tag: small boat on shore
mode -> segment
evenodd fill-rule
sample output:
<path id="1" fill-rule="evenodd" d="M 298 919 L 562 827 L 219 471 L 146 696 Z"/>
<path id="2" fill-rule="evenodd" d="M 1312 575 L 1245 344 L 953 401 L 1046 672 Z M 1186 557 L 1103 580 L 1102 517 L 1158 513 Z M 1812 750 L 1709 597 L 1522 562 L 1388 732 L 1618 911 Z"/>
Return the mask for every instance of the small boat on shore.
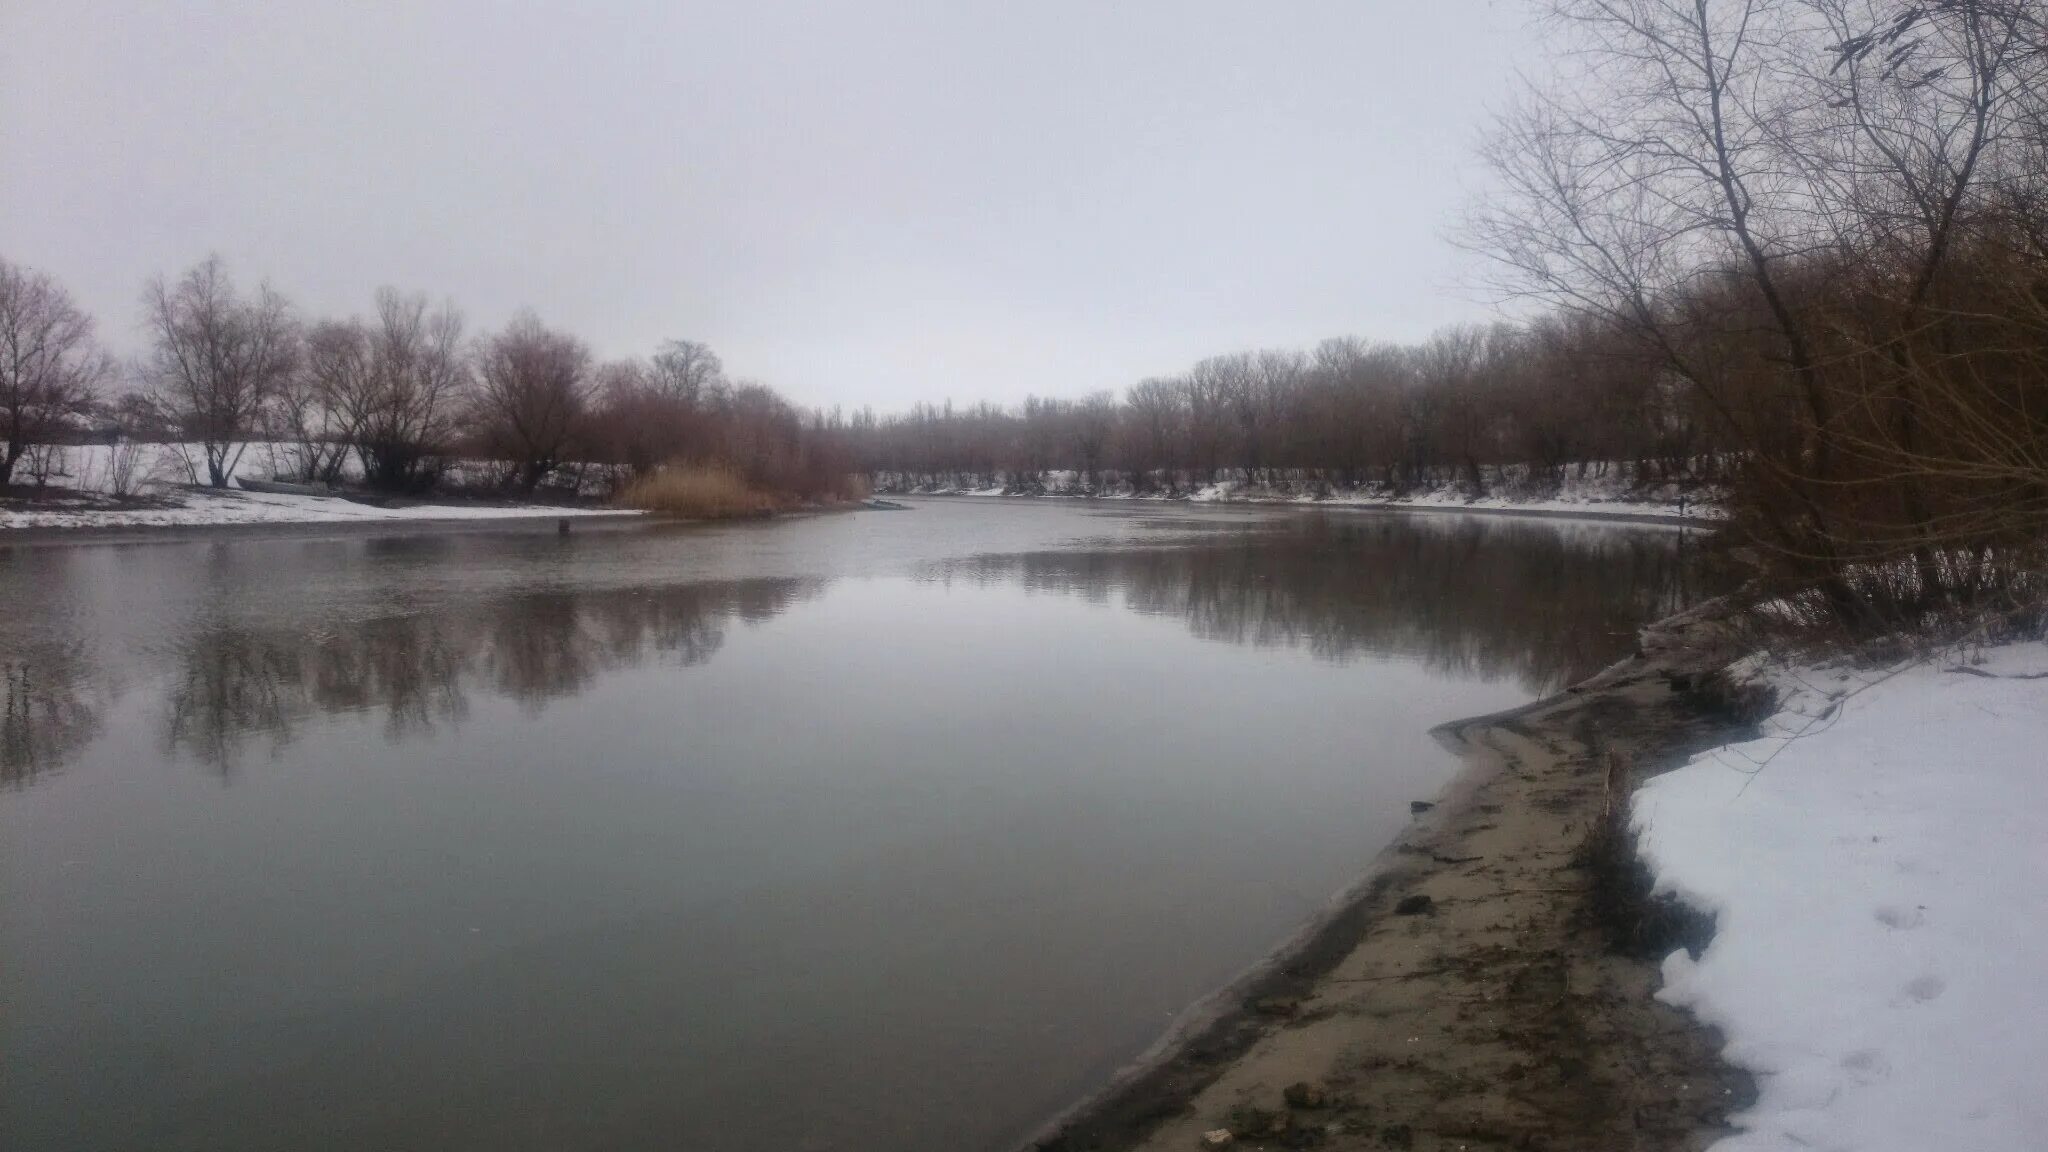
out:
<path id="1" fill-rule="evenodd" d="M 871 510 L 911 510 L 911 506 L 879 498 L 869 498 L 862 501 L 862 507 Z"/>
<path id="2" fill-rule="evenodd" d="M 255 480 L 237 476 L 236 483 L 242 489 L 253 493 L 289 495 L 328 499 L 338 499 L 374 507 L 388 506 L 389 498 L 383 494 L 359 488 L 350 488 L 318 483 L 307 483 L 272 480 Z"/>
<path id="3" fill-rule="evenodd" d="M 269 480 L 255 480 L 237 476 L 236 483 L 241 489 L 258 493 L 305 496 L 323 498 L 340 498 L 344 493 L 330 485 Z"/>

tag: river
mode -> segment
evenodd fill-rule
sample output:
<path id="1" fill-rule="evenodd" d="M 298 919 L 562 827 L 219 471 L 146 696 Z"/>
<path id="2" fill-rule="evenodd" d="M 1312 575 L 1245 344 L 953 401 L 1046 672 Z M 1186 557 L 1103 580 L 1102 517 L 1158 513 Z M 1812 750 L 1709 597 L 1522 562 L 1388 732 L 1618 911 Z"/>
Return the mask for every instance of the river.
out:
<path id="1" fill-rule="evenodd" d="M 0 543 L 0 869 L 0 1147 L 27 1152 L 78 1149 L 1001 1149 L 1095 1085 L 1344 888 L 1455 767 L 1428 728 L 1544 695 L 1628 652 L 1635 627 L 1684 603 L 1691 578 L 1682 534 L 1663 528 L 1466 515 L 930 499 L 911 509 L 730 525 L 287 535 Z"/>

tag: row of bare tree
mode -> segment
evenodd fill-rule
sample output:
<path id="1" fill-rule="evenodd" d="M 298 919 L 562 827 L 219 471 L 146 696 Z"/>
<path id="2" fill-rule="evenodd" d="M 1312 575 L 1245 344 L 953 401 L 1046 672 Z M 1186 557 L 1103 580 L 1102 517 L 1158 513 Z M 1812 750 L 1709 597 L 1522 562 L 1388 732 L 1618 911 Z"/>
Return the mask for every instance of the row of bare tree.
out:
<path id="1" fill-rule="evenodd" d="M 197 444 L 209 485 L 225 487 L 253 442 L 273 444 L 290 479 L 333 483 L 351 475 L 380 490 L 414 492 L 431 488 L 455 461 L 487 461 L 499 484 L 531 493 L 552 479 L 581 489 L 593 470 L 608 488 L 681 460 L 732 468 L 753 485 L 805 495 L 836 487 L 849 467 L 817 422 L 762 384 L 729 381 L 718 356 L 703 344 L 673 340 L 649 359 L 599 363 L 579 338 L 523 313 L 499 331 L 470 339 L 455 306 L 388 289 L 378 292 L 371 317 L 304 322 L 272 287 L 239 290 L 219 259 L 208 259 L 174 281 L 154 279 L 143 293 L 151 350 L 126 372 L 96 344 L 91 320 L 49 276 L 0 260 L 0 485 L 9 481 L 16 460 L 37 446 L 77 438 L 99 412 L 118 410 L 131 433 Z M 133 384 L 117 406 L 105 404 L 106 392 L 127 376 Z"/>
<path id="2" fill-rule="evenodd" d="M 900 417 L 857 415 L 847 433 L 866 469 L 930 484 L 1025 482 L 1049 470 L 1076 470 L 1090 490 L 1126 483 L 1142 491 L 1210 481 L 1227 472 L 1257 483 L 1294 479 L 1337 488 L 1373 484 L 1395 491 L 1452 480 L 1477 493 L 1503 464 L 1529 464 L 1538 476 L 1559 480 L 1568 465 L 1613 461 L 1632 463 L 1635 476 L 1685 480 L 1712 464 L 1719 442 L 1706 409 L 1643 355 L 1601 326 L 1572 316 L 1524 326 L 1457 327 L 1414 347 L 1331 338 L 1307 353 L 1285 350 L 1234 353 L 1205 359 L 1180 376 L 1142 380 L 1119 399 L 1104 391 L 1078 401 L 1030 398 L 1019 408 L 921 406 Z"/>
<path id="3" fill-rule="evenodd" d="M 2048 0 L 1547 0 L 1556 71 L 1501 118 L 1485 153 L 1500 186 L 1468 219 L 1461 238 L 1496 262 L 1501 289 L 1540 317 L 1527 325 L 1452 329 L 1415 348 L 1332 340 L 1310 352 L 1241 353 L 1205 360 L 1185 374 L 1074 402 L 1029 400 L 1021 409 L 926 407 L 886 420 L 863 414 L 850 431 L 867 468 L 935 482 L 1078 469 L 1092 486 L 1106 467 L 1140 487 L 1227 470 L 1399 488 L 1449 475 L 1477 487 L 1489 465 L 1522 464 L 1554 477 L 1568 461 L 1632 461 L 1636 476 L 1663 479 L 1727 463 L 1736 523 L 1777 590 L 1812 589 L 1830 622 L 1866 631 L 1934 617 L 1955 620 L 2043 581 L 2048 525 Z"/>
<path id="4" fill-rule="evenodd" d="M 1503 118 L 1488 155 L 1505 189 L 1471 220 L 1470 240 L 1499 260 L 1505 287 L 1611 331 L 1705 405 L 1744 459 L 1734 506 L 1742 529 L 1786 586 L 1814 587 L 1836 623 L 1867 629 L 1930 616 L 1958 618 L 1989 597 L 2037 581 L 2048 530 L 2048 5 L 2041 0 L 1551 0 L 1550 15 L 1561 75 Z"/>

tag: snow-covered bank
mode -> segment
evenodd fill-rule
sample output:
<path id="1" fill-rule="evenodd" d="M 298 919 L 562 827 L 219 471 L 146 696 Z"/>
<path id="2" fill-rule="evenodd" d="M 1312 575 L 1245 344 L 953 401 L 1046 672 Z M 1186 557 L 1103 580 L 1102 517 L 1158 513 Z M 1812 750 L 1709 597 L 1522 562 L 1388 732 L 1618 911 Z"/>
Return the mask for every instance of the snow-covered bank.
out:
<path id="1" fill-rule="evenodd" d="M 2048 941 L 2048 644 L 2028 643 L 1990 650 L 1976 665 L 1939 660 L 1880 672 L 1774 668 L 1782 710 L 1765 724 L 1766 738 L 1718 749 L 1646 784 L 1635 799 L 1634 821 L 1657 886 L 1716 914 L 1716 936 L 1696 963 L 1681 951 L 1666 961 L 1662 997 L 1724 1030 L 1728 1060 L 1759 1074 L 1761 1094 L 1755 1107 L 1734 1119 L 1746 1131 L 1715 1146 L 1721 1152 L 1770 1149 L 1997 1150 L 2048 1147 L 2048 994 L 2041 977 Z"/>
<path id="2" fill-rule="evenodd" d="M 193 490 L 182 494 L 182 504 L 122 506 L 61 503 L 48 504 L 0 505 L 0 533 L 17 529 L 75 529 L 239 525 L 518 519 L 638 516 L 640 512 L 629 510 L 508 505 L 425 504 L 396 507 L 375 507 L 333 498 L 231 491 L 209 492 Z"/>
<path id="3" fill-rule="evenodd" d="M 603 508 L 467 503 L 421 503 L 379 508 L 332 498 L 202 488 L 191 482 L 204 468 L 197 445 L 125 443 L 118 446 L 80 445 L 56 449 L 47 478 L 46 500 L 0 500 L 0 532 L 23 529 L 115 529 L 265 524 L 315 524 L 393 521 L 502 520 L 542 517 L 641 516 L 641 512 Z M 281 454 L 279 446 L 252 443 L 230 475 L 260 479 L 273 474 Z"/>
<path id="4" fill-rule="evenodd" d="M 1019 496 L 1231 503 L 1290 504 L 1378 508 L 1404 508 L 1640 517 L 1707 522 L 1723 519 L 1718 490 L 1703 485 L 1636 479 L 1628 465 L 1614 464 L 1584 474 L 1568 467 L 1561 478 L 1539 478 L 1520 465 L 1490 471 L 1483 495 L 1452 481 L 1396 492 L 1376 483 L 1348 488 L 1310 483 L 1300 479 L 1253 483 L 1240 478 L 1187 486 L 1174 491 L 1138 491 L 1125 479 L 1112 479 L 1090 488 L 1076 471 L 1054 471 L 1023 478 L 993 477 L 996 483 L 959 482 L 918 483 L 909 477 L 881 473 L 873 479 L 876 492 L 915 495 L 988 497 Z"/>

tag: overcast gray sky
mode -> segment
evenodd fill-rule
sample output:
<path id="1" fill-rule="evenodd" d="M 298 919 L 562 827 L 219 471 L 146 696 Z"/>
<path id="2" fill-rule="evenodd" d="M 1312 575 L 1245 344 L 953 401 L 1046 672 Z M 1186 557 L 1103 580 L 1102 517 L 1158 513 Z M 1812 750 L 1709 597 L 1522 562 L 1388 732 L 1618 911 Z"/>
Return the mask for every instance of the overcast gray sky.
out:
<path id="1" fill-rule="evenodd" d="M 1115 388 L 1239 346 L 1302 345 L 1338 333 L 1405 339 L 1487 311 L 1460 287 L 1469 266 L 1442 238 L 1462 197 L 1478 188 L 1472 151 L 1488 110 L 1505 99 L 1527 16 L 1517 0 L 1076 3 L 868 2 L 198 3 L 8 0 L 0 4 L 0 254 L 59 276 L 98 316 L 109 344 L 135 349 L 141 282 L 218 251 L 244 281 L 268 278 L 310 316 L 364 311 L 381 283 L 454 297 L 476 327 L 497 326 L 522 305 L 582 335 L 605 357 L 647 353 L 668 336 L 710 341 L 734 373 L 766 380 L 800 402 L 898 409 L 917 399 L 1002 400 Z"/>

